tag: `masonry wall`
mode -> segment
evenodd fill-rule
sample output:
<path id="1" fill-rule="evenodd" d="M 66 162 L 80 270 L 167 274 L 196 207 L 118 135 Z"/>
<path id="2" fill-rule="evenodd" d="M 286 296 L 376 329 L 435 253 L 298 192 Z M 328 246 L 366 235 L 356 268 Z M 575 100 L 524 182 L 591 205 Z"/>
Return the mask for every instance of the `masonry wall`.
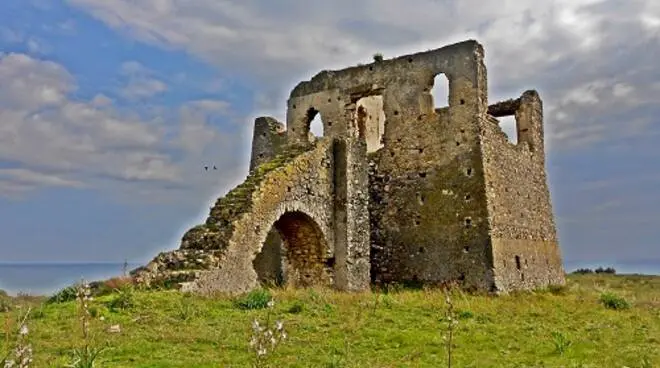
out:
<path id="1" fill-rule="evenodd" d="M 435 50 L 336 71 L 321 72 L 309 81 L 300 83 L 292 92 L 288 102 L 287 127 L 290 142 L 304 143 L 311 115 L 320 112 L 326 136 L 345 136 L 363 138 L 371 152 L 369 165 L 370 227 L 372 250 L 371 278 L 377 282 L 416 280 L 430 283 L 456 280 L 473 287 L 489 288 L 492 283 L 489 264 L 489 249 L 484 182 L 478 136 L 479 128 L 476 117 L 486 111 L 487 89 L 482 47 L 473 40 Z M 449 82 L 449 108 L 436 110 L 430 93 L 435 75 L 444 74 Z M 359 106 L 365 107 L 375 123 L 368 127 L 358 118 Z M 384 116 L 382 137 L 373 137 L 380 132 L 381 116 Z"/>
<path id="2" fill-rule="evenodd" d="M 259 117 L 255 120 L 254 125 L 250 163 L 249 170 L 251 171 L 258 166 L 272 159 L 285 148 L 287 141 L 285 126 L 274 118 L 270 117 Z"/>
<path id="3" fill-rule="evenodd" d="M 392 282 L 419 281 L 428 284 L 457 281 L 467 288 L 490 289 L 493 277 L 489 272 L 490 255 L 484 181 L 477 135 L 478 126 L 470 113 L 451 107 L 420 121 L 420 125 L 399 126 L 387 139 L 386 149 L 373 159 L 374 172 L 371 177 L 373 202 L 372 209 L 372 234 L 374 245 L 372 274 L 375 282 Z"/>
<path id="4" fill-rule="evenodd" d="M 269 279 L 280 277 L 295 281 L 293 285 L 330 284 L 344 290 L 366 290 L 370 283 L 417 282 L 428 284 L 459 282 L 464 288 L 501 291 L 563 283 L 563 273 L 545 171 L 542 103 L 535 91 L 527 91 L 518 99 L 488 106 L 486 73 L 483 48 L 475 41 L 466 41 L 437 49 L 334 71 L 324 71 L 294 87 L 288 100 L 286 127 L 271 117 L 256 118 L 248 179 L 215 203 L 205 224 L 189 230 L 183 238 L 180 250 L 160 256 L 141 271 L 147 279 L 162 271 L 184 269 L 188 289 L 206 292 L 248 290 Z M 443 73 L 449 84 L 448 107 L 437 108 L 430 93 L 436 76 Z M 510 144 L 498 125 L 497 116 L 516 115 L 519 144 Z M 317 138 L 310 133 L 310 122 L 319 114 L 323 125 L 323 137 Z M 213 254 L 198 273 L 198 255 Z M 184 262 L 170 262 L 183 257 Z"/>
<path id="5" fill-rule="evenodd" d="M 482 133 L 482 142 L 489 220 L 492 237 L 493 265 L 497 290 L 525 289 L 545 286 L 549 284 L 564 284 L 564 275 L 545 169 L 545 159 L 543 139 L 543 118 L 542 103 L 536 91 L 528 91 L 513 103 L 510 113 L 516 116 L 517 124 L 518 144 L 512 144 L 500 128 L 496 119 L 488 115 L 480 121 Z"/>
<path id="6" fill-rule="evenodd" d="M 297 157 L 289 164 L 272 172 L 252 195 L 252 209 L 232 224 L 234 230 L 229 240 L 222 264 L 218 269 L 206 272 L 189 288 L 203 292 L 249 290 L 259 285 L 259 278 L 253 262 L 260 252 L 275 222 L 288 212 L 302 212 L 319 227 L 321 239 L 310 238 L 307 245 L 301 244 L 300 252 L 306 252 L 311 247 L 316 247 L 315 241 L 326 249 L 322 259 L 314 259 L 322 265 L 328 259 L 334 257 L 333 184 L 332 145 L 327 142 L 319 144 L 316 148 Z M 333 274 L 327 273 L 323 275 L 318 275 L 322 284 L 330 285 L 334 283 Z M 317 257 L 316 253 L 308 256 Z"/>
<path id="7" fill-rule="evenodd" d="M 271 257 L 276 255 L 277 250 L 269 247 L 268 238 L 272 237 L 274 225 L 281 236 L 278 240 L 282 246 L 280 257 L 282 261 L 284 277 L 289 285 L 296 286 L 324 285 L 336 287 L 341 290 L 363 290 L 369 287 L 368 233 L 360 232 L 361 226 L 369 220 L 366 210 L 366 171 L 359 169 L 360 162 L 364 162 L 364 147 L 350 139 L 319 139 L 310 150 L 297 156 L 288 164 L 268 174 L 251 195 L 251 209 L 231 224 L 232 231 L 220 266 L 216 269 L 203 272 L 187 289 L 206 293 L 218 291 L 242 291 L 252 289 L 260 283 L 260 275 L 272 271 L 274 264 Z M 336 216 L 340 208 L 344 216 Z M 362 159 L 354 160 L 362 154 Z"/>
<path id="8" fill-rule="evenodd" d="M 274 118 L 270 117 L 259 117 L 255 119 L 253 133 L 249 171 L 251 172 L 260 165 L 266 163 L 282 152 L 286 147 L 287 140 L 285 126 Z M 285 281 L 281 266 L 283 261 L 282 246 L 282 240 L 278 230 L 272 226 L 265 240 L 261 251 L 256 257 L 253 263 L 255 268 L 258 272 L 258 281 L 263 284 L 279 285 Z"/>

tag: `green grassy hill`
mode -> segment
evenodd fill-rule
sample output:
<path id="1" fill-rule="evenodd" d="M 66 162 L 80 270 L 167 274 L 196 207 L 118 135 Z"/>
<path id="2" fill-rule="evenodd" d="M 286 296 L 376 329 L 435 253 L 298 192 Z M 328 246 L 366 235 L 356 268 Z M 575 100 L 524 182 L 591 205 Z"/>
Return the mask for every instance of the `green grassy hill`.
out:
<path id="1" fill-rule="evenodd" d="M 256 355 L 250 347 L 253 320 L 281 320 L 288 336 L 271 352 L 269 347 L 262 364 L 273 367 L 447 367 L 448 307 L 445 294 L 440 290 L 394 290 L 387 293 L 346 294 L 325 290 L 273 290 L 233 299 L 226 297 L 202 297 L 167 291 L 136 291 L 130 287 L 89 301 L 90 322 L 89 329 L 93 346 L 107 344 L 108 348 L 97 358 L 96 367 L 251 367 Z M 454 292 L 449 294 L 454 319 L 451 351 L 453 367 L 660 367 L 660 276 L 588 275 L 569 275 L 567 287 L 495 297 Z M 5 298 L 0 305 L 12 310 L 0 313 L 5 331 L 2 336 L 4 352 L 16 342 L 18 324 L 13 322 L 30 306 L 27 340 L 33 349 L 34 367 L 62 366 L 71 360 L 71 352 L 84 344 L 77 301 L 47 304 L 33 298 Z M 276 302 L 272 308 L 264 307 L 270 293 Z M 114 325 L 115 333 L 107 329 Z"/>

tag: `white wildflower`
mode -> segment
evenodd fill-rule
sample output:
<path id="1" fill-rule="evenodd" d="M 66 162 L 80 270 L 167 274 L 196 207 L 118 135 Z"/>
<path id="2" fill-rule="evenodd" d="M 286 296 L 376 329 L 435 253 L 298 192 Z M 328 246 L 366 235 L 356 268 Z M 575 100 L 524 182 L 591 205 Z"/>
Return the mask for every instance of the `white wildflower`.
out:
<path id="1" fill-rule="evenodd" d="M 119 333 L 121 332 L 121 328 L 119 324 L 117 324 L 109 326 L 108 331 L 108 332 L 113 333 Z"/>
<path id="2" fill-rule="evenodd" d="M 28 334 L 29 330 L 27 326 L 28 325 L 23 324 L 20 329 L 19 332 L 20 335 L 24 335 L 23 336 Z"/>

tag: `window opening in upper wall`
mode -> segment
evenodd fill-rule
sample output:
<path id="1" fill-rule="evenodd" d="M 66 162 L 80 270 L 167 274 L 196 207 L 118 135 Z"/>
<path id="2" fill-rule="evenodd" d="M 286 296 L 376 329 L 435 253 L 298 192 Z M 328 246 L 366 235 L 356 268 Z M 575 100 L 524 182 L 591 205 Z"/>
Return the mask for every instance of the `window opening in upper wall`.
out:
<path id="1" fill-rule="evenodd" d="M 445 74 L 441 73 L 434 77 L 433 84 L 430 92 L 433 97 L 434 108 L 438 109 L 450 106 L 449 105 L 449 82 Z"/>
<path id="2" fill-rule="evenodd" d="M 310 108 L 307 113 L 307 118 L 309 122 L 309 131 L 317 137 L 321 137 L 324 136 L 324 130 L 322 121 L 320 113 L 316 109 Z"/>
<path id="3" fill-rule="evenodd" d="M 383 147 L 382 139 L 384 134 L 385 126 L 385 113 L 383 109 L 383 98 L 379 95 L 374 95 L 361 98 L 356 102 L 355 109 L 355 126 L 357 130 L 356 136 L 366 140 L 367 148 L 367 152 L 374 152 Z"/>
<path id="4" fill-rule="evenodd" d="M 498 117 L 499 125 L 502 130 L 506 135 L 509 141 L 514 144 L 517 144 L 518 139 L 517 132 L 517 126 L 515 116 L 511 115 L 507 116 Z"/>

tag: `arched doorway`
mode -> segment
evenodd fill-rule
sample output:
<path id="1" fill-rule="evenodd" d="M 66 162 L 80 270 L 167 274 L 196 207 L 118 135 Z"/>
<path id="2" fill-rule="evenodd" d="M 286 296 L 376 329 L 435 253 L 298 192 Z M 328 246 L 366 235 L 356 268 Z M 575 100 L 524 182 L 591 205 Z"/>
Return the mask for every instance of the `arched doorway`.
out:
<path id="1" fill-rule="evenodd" d="M 318 285 L 331 286 L 334 280 L 334 257 L 328 254 L 328 249 L 325 237 L 319 226 L 311 217 L 300 211 L 294 211 L 283 214 L 273 225 L 263 246 L 261 251 L 256 257 L 253 263 L 261 284 L 279 285 L 285 284 L 297 287 L 306 287 Z"/>

